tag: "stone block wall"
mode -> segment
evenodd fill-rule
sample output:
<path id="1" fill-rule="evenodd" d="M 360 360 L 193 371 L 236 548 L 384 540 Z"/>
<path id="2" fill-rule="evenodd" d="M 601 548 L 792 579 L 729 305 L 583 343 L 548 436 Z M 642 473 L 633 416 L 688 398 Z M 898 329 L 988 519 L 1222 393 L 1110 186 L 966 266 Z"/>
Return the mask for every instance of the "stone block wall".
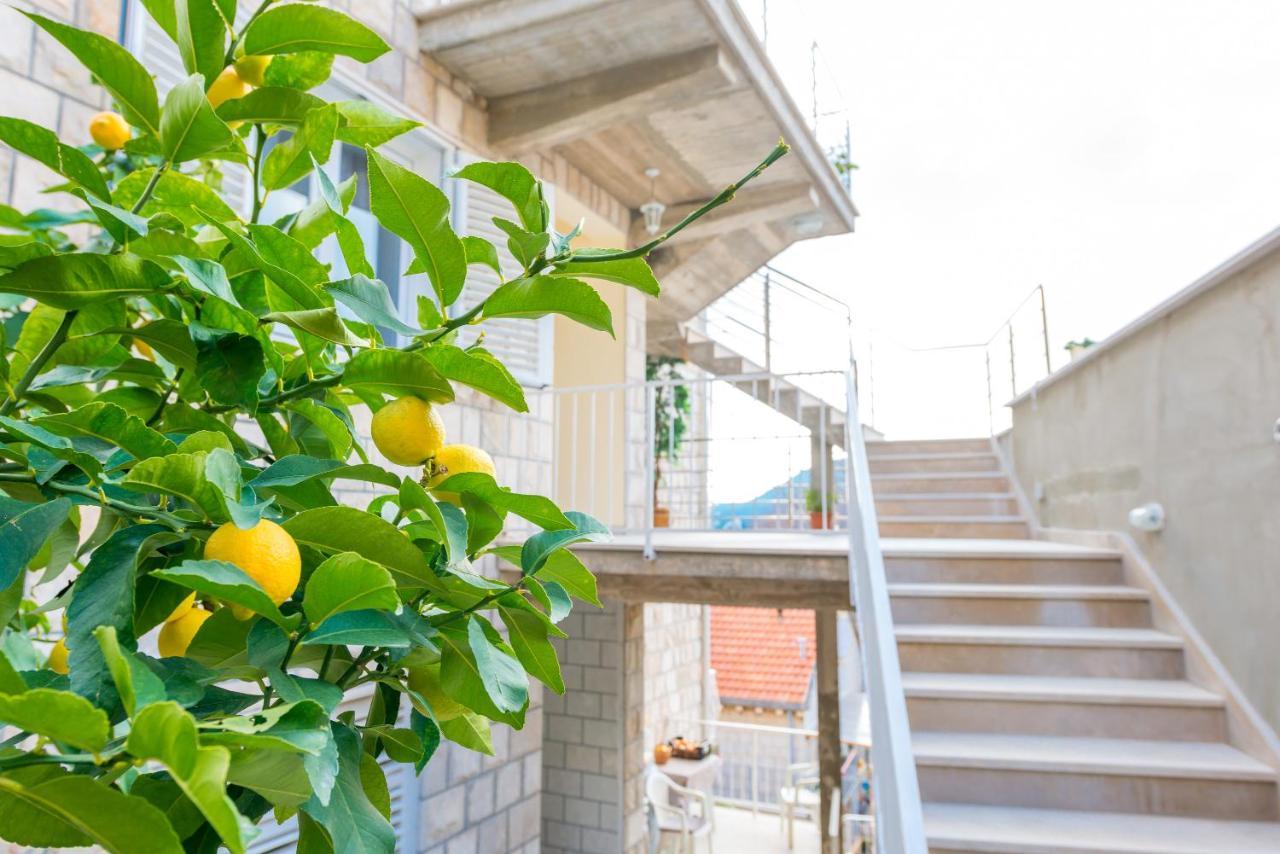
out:
<path id="1" fill-rule="evenodd" d="M 692 722 L 705 717 L 707 670 L 709 663 L 709 647 L 706 630 L 707 606 L 675 603 L 649 603 L 644 606 L 644 646 L 643 663 L 644 685 L 644 742 L 647 748 L 678 735 L 688 738 L 702 738 L 704 728 Z"/>

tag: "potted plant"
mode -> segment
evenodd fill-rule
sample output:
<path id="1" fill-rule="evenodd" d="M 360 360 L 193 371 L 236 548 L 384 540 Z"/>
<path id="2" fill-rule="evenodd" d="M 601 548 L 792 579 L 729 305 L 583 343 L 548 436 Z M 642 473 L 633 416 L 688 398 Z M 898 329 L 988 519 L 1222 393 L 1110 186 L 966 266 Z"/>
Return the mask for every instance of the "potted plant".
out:
<path id="1" fill-rule="evenodd" d="M 689 386 L 670 381 L 683 379 L 678 367 L 684 362 L 675 358 L 663 356 L 649 356 L 646 362 L 646 380 L 658 382 L 654 390 L 654 436 L 653 527 L 670 527 L 670 508 L 662 506 L 659 499 L 663 460 L 673 464 L 677 462 L 687 433 L 691 404 Z"/>
<path id="2" fill-rule="evenodd" d="M 828 492 L 825 505 L 826 513 L 826 519 L 823 518 L 823 499 L 822 494 L 817 488 L 811 488 L 806 491 L 805 498 L 806 509 L 810 518 L 810 525 L 812 529 L 830 529 L 834 527 L 836 499 L 834 492 Z"/>
<path id="3" fill-rule="evenodd" d="M 1064 348 L 1068 351 L 1071 361 L 1074 361 L 1081 357 L 1091 348 L 1097 343 L 1088 337 L 1078 340 L 1073 340 L 1067 343 Z"/>

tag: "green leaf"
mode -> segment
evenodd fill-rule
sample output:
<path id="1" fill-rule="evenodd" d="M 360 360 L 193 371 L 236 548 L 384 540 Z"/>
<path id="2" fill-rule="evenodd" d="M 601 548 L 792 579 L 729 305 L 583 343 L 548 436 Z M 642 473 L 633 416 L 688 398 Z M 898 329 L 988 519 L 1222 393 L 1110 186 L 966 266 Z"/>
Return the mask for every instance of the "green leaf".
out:
<path id="1" fill-rule="evenodd" d="M 474 616 L 467 621 L 467 636 L 471 652 L 488 695 L 498 709 L 503 712 L 518 712 L 528 705 L 528 683 L 526 674 L 519 662 L 490 638 L 487 623 L 481 618 Z"/>
<path id="2" fill-rule="evenodd" d="M 213 0 L 175 0 L 174 7 L 175 15 L 174 22 L 176 41 L 185 70 L 192 75 L 201 74 L 209 86 L 223 69 L 226 49 L 227 23 Z"/>
<path id="3" fill-rule="evenodd" d="M 262 317 L 262 321 L 279 323 L 315 336 L 324 340 L 348 346 L 365 346 L 365 342 L 352 334 L 333 307 L 290 311 L 280 311 L 268 313 Z"/>
<path id="4" fill-rule="evenodd" d="M 404 592 L 440 588 L 422 552 L 412 544 L 404 534 L 388 522 L 377 516 L 355 508 L 338 506 L 312 509 L 298 514 L 283 523 L 284 529 L 301 545 L 309 546 L 327 554 L 354 552 L 369 560 L 387 567 L 395 578 L 398 587 Z"/>
<path id="5" fill-rule="evenodd" d="M 126 297 L 152 295 L 168 284 L 169 278 L 159 266 L 135 255 L 127 254 L 110 255 L 73 253 L 35 258 L 0 278 L 0 293 L 11 293 L 33 298 L 52 307 L 64 310 L 79 309 L 93 304 Z"/>
<path id="6" fill-rule="evenodd" d="M 226 101 L 217 108 L 217 115 L 226 122 L 238 121 L 271 125 L 299 125 L 309 112 L 325 105 L 323 100 L 298 89 L 282 86 L 266 86 L 252 91 L 243 97 Z M 282 61 L 277 59 L 273 63 Z"/>
<path id="7" fill-rule="evenodd" d="M 252 666 L 248 660 L 247 643 L 252 622 L 238 620 L 231 608 L 218 609 L 202 624 L 187 651 L 185 656 L 204 666 L 218 671 L 226 678 L 256 679 L 263 675 L 261 670 Z"/>
<path id="8" fill-rule="evenodd" d="M 450 476 L 437 487 L 440 491 L 473 495 L 484 502 L 503 512 L 512 512 L 544 528 L 558 530 L 569 530 L 574 528 L 574 523 L 549 499 L 541 495 L 516 493 L 505 487 L 500 487 L 490 475 L 477 472 L 467 472 Z"/>
<path id="9" fill-rule="evenodd" d="M 33 419 L 33 423 L 62 435 L 94 438 L 121 448 L 137 460 L 166 455 L 176 452 L 176 445 L 163 435 L 145 425 L 142 419 L 130 414 L 114 403 L 94 402 L 69 412 Z"/>
<path id="10" fill-rule="evenodd" d="M 439 725 L 431 718 L 421 713 L 415 708 L 411 711 L 410 720 L 411 730 L 420 738 L 420 742 L 423 746 L 423 752 L 420 758 L 414 763 L 415 771 L 420 774 L 422 770 L 438 748 L 441 737 Z"/>
<path id="11" fill-rule="evenodd" d="M 334 104 L 326 104 L 307 113 L 298 131 L 284 141 L 272 148 L 263 164 L 263 186 L 269 190 L 277 190 L 290 186 L 313 169 L 313 160 L 321 164 L 327 162 L 332 150 L 338 125 L 338 113 Z"/>
<path id="12" fill-rule="evenodd" d="M 204 221 L 202 213 L 220 222 L 235 220 L 236 214 L 209 185 L 195 178 L 170 169 L 164 173 L 157 183 L 151 198 L 142 209 L 143 213 L 149 215 L 161 212 L 173 214 L 188 226 L 196 226 Z M 117 184 L 113 195 L 115 204 L 130 209 L 137 203 L 154 174 L 155 168 L 146 168 L 133 172 Z"/>
<path id="13" fill-rule="evenodd" d="M 173 536 L 164 527 L 157 525 L 134 525 L 118 529 L 103 543 L 94 550 L 86 568 L 75 580 L 67 613 L 67 642 L 70 652 L 69 663 L 72 690 L 101 708 L 114 709 L 117 705 L 117 694 L 108 664 L 93 632 L 101 627 L 113 627 L 119 645 L 131 651 L 137 648 L 134 622 L 137 569 L 141 560 L 151 552 L 153 546 Z"/>
<path id="14" fill-rule="evenodd" d="M 478 161 L 471 163 L 454 173 L 455 178 L 471 181 L 486 187 L 511 202 L 521 223 L 526 230 L 538 233 L 545 232 L 548 225 L 539 182 L 526 167 L 518 163 Z"/>
<path id="15" fill-rule="evenodd" d="M 97 459 L 88 453 L 77 450 L 71 440 L 53 433 L 24 420 L 19 420 L 0 415 L 0 426 L 18 439 L 35 445 L 48 451 L 57 459 L 66 460 L 90 476 L 96 477 L 101 474 L 102 466 Z M 5 566 L 4 560 L 0 560 L 0 568 Z"/>
<path id="16" fill-rule="evenodd" d="M 424 754 L 424 744 L 422 738 L 411 729 L 399 728 L 391 728 L 379 733 L 379 737 L 390 758 L 397 762 L 406 763 L 416 763 Z"/>
<path id="17" fill-rule="evenodd" d="M 243 854 L 246 841 L 254 835 L 252 825 L 239 813 L 226 793 L 226 781 L 230 763 L 229 751 L 223 746 L 200 747 L 194 719 L 176 703 L 166 702 L 151 705 L 142 710 L 135 720 L 126 742 L 128 752 L 139 759 L 154 759 L 165 765 L 173 778 L 214 828 L 232 854 Z"/>
<path id="18" fill-rule="evenodd" d="M 106 714 L 82 697 L 68 691 L 40 688 L 20 694 L 0 695 L 0 720 L 25 731 L 43 736 L 89 752 L 99 752 L 106 746 L 109 735 L 109 726 Z"/>
<path id="19" fill-rule="evenodd" d="M 528 406 L 521 386 L 500 361 L 487 351 L 479 348 L 465 350 L 449 344 L 436 343 L 424 351 L 426 358 L 446 379 L 461 383 L 479 391 L 519 412 L 528 412 Z"/>
<path id="20" fill-rule="evenodd" d="M 131 717 L 140 709 L 153 703 L 163 701 L 166 697 L 165 685 L 140 659 L 120 646 L 114 626 L 100 626 L 93 631 L 126 713 Z"/>
<path id="21" fill-rule="evenodd" d="M 563 694 L 565 689 L 556 652 L 548 639 L 548 626 L 540 616 L 521 609 L 508 607 L 499 604 L 498 611 L 508 630 L 508 639 L 513 650 L 526 671 L 555 692 Z"/>
<path id="22" fill-rule="evenodd" d="M 527 676 L 517 660 L 490 640 L 484 630 L 484 620 L 471 615 L 464 625 L 457 624 L 441 627 L 439 637 L 442 652 L 441 665 L 441 684 L 446 694 L 465 706 L 487 717 L 516 725 L 528 701 Z"/>
<path id="23" fill-rule="evenodd" d="M 479 264 L 489 267 L 501 278 L 502 274 L 499 256 L 496 247 L 486 239 L 472 235 L 465 235 L 460 238 L 463 243 L 467 262 L 468 265 Z"/>
<path id="24" fill-rule="evenodd" d="M 565 530 L 544 531 L 529 538 L 521 549 L 521 562 L 522 572 L 526 575 L 536 574 L 543 566 L 552 554 L 568 546 L 578 542 L 605 542 L 611 538 L 611 534 L 607 526 L 586 514 L 570 511 L 564 515 L 574 524 L 572 528 Z"/>
<path id="25" fill-rule="evenodd" d="M 613 334 L 611 313 L 607 305 L 592 287 L 574 278 L 544 276 L 514 280 L 498 287 L 486 300 L 483 313 L 486 318 L 512 317 L 519 318 L 538 318 L 551 314 L 560 314 L 586 326 Z"/>
<path id="26" fill-rule="evenodd" d="M 575 597 L 599 607 L 601 603 L 598 596 L 596 579 L 576 555 L 566 550 L 559 550 L 551 553 L 537 573 L 537 578 L 545 582 L 556 582 Z M 491 550 L 495 555 L 516 567 L 521 566 L 521 546 L 501 546 Z"/>
<path id="27" fill-rule="evenodd" d="M 329 211 L 329 219 L 337 238 L 338 244 L 349 273 L 360 276 L 370 277 L 374 275 L 374 270 L 368 259 L 366 249 L 359 230 L 345 215 L 349 202 L 345 202 L 341 193 L 315 159 L 313 158 L 314 169 L 313 174 L 320 190 L 320 198 Z M 348 179 L 353 182 L 357 179 L 354 174 Z"/>
<path id="28" fill-rule="evenodd" d="M 187 560 L 176 566 L 152 571 L 153 576 L 245 608 L 262 615 L 275 624 L 290 631 L 299 622 L 297 617 L 285 617 L 263 588 L 255 580 L 234 564 L 217 560 Z"/>
<path id="29" fill-rule="evenodd" d="M 244 749 L 232 752 L 228 778 L 228 782 L 248 788 L 256 792 L 276 807 L 297 808 L 312 796 L 312 787 L 306 771 L 304 758 L 300 755 L 277 750 L 255 749 Z"/>
<path id="30" fill-rule="evenodd" d="M 341 122 L 336 133 L 338 139 L 355 145 L 378 147 L 403 134 L 421 125 L 421 123 L 393 114 L 366 100 L 350 100 L 335 103 Z"/>
<path id="31" fill-rule="evenodd" d="M 331 74 L 333 62 L 335 58 L 334 54 L 317 51 L 304 51 L 297 53 L 278 55 L 267 68 L 264 74 L 264 81 L 268 86 L 293 88 L 300 90 L 309 90 L 325 82 Z"/>
<path id="32" fill-rule="evenodd" d="M 382 225 L 408 243 L 421 263 L 441 304 L 445 306 L 452 304 L 460 295 L 466 276 L 467 259 L 463 244 L 451 227 L 449 216 L 450 206 L 446 195 L 427 180 L 377 153 L 374 149 L 367 147 L 369 186 L 372 212 Z"/>
<path id="33" fill-rule="evenodd" d="M 545 232 L 531 232 L 524 229 L 514 223 L 502 218 L 494 217 L 492 222 L 508 235 L 507 246 L 512 255 L 524 268 L 528 268 L 536 261 L 545 257 L 547 248 L 550 243 L 551 235 Z"/>
<path id="34" fill-rule="evenodd" d="M 355 443 L 351 428 L 328 407 L 312 399 L 302 398 L 284 403 L 284 408 L 300 416 L 311 423 L 325 438 L 333 457 L 345 461 Z"/>
<path id="35" fill-rule="evenodd" d="M 79 847 L 98 846 L 114 854 L 182 854 L 182 846 L 164 813 L 143 798 L 123 794 L 119 790 L 99 783 L 87 776 L 68 773 L 58 768 L 27 768 L 0 778 L 0 825 L 5 839 L 30 847 Z"/>
<path id="36" fill-rule="evenodd" d="M 476 713 L 468 712 L 464 714 L 438 724 L 440 732 L 448 739 L 470 750 L 494 756 L 490 722 Z"/>
<path id="37" fill-rule="evenodd" d="M 394 580 L 386 568 L 353 552 L 344 552 L 330 557 L 314 570 L 307 583 L 303 601 L 303 608 L 308 620 L 314 625 L 319 625 L 335 613 L 368 609 L 395 611 L 400 604 Z"/>
<path id="38" fill-rule="evenodd" d="M 171 89 L 166 98 L 161 116 L 160 133 L 162 153 L 167 160 L 175 164 L 199 158 L 226 147 L 236 139 L 232 131 L 214 112 L 205 94 L 204 78 L 195 73 Z"/>
<path id="39" fill-rule="evenodd" d="M 328 283 L 323 287 L 338 303 L 348 308 L 361 320 L 372 325 L 392 330 L 408 336 L 420 335 L 423 331 L 400 321 L 397 308 L 392 301 L 386 285 L 382 281 L 358 274 L 350 278 Z"/>
<path id="40" fill-rule="evenodd" d="M 66 519 L 71 509 L 71 503 L 66 497 L 40 504 L 29 504 L 0 496 L 0 589 L 7 589 L 37 554 L 46 540 Z"/>
<path id="41" fill-rule="evenodd" d="M 75 191 L 75 194 L 88 204 L 98 221 L 113 239 L 122 246 L 147 235 L 149 228 L 148 220 L 128 211 L 105 202 L 83 191 Z"/>
<path id="42" fill-rule="evenodd" d="M 390 50 L 389 45 L 372 30 L 344 14 L 321 6 L 293 3 L 272 8 L 257 17 L 242 36 L 246 54 L 253 55 L 289 54 L 305 51 L 315 51 L 347 56 L 367 64 Z"/>
<path id="43" fill-rule="evenodd" d="M 280 458 L 251 480 L 248 485 L 256 489 L 284 486 L 292 486 L 318 478 L 329 479 L 348 479 L 365 481 L 395 488 L 400 485 L 400 478 L 372 464 L 347 465 L 338 460 L 296 454 Z"/>
<path id="44" fill-rule="evenodd" d="M 364 389 L 394 396 L 413 395 L 434 403 L 448 403 L 454 400 L 453 389 L 437 369 L 419 352 L 389 349 L 359 351 L 347 364 L 343 372 L 343 385 L 355 389 Z"/>
<path id="45" fill-rule="evenodd" d="M 613 259 L 590 262 L 578 260 L 595 256 L 596 250 L 580 250 L 575 252 L 568 262 L 548 272 L 550 277 L 575 277 L 601 279 L 631 287 L 651 296 L 658 297 L 660 290 L 660 286 L 648 263 L 643 258 Z"/>
<path id="46" fill-rule="evenodd" d="M 413 645 L 413 638 L 403 622 L 394 615 L 381 610 L 357 610 L 338 613 L 331 616 L 306 635 L 302 642 L 303 646 L 314 645 L 340 645 L 381 647 L 407 649 Z"/>
<path id="47" fill-rule="evenodd" d="M 396 834 L 391 825 L 370 800 L 364 786 L 361 770 L 363 754 L 359 738 L 353 729 L 334 723 L 333 734 L 339 757 L 339 770 L 336 782 L 327 804 L 315 796 L 302 806 L 303 811 L 318 822 L 327 830 L 332 841 L 334 851 L 355 854 L 393 852 L 396 846 Z"/>
<path id="48" fill-rule="evenodd" d="M 154 135 L 160 131 L 160 113 L 154 80 L 144 66 L 126 49 L 111 38 L 65 25 L 33 13 L 23 13 L 70 51 L 111 94 L 130 123 L 143 128 Z"/>
<path id="49" fill-rule="evenodd" d="M 165 494 L 184 500 L 210 520 L 217 522 L 225 521 L 227 517 L 224 501 L 221 492 L 208 481 L 205 472 L 207 453 L 200 452 L 191 454 L 170 454 L 163 457 L 154 457 L 140 462 L 133 467 L 120 483 L 122 487 L 136 492 Z"/>
<path id="50" fill-rule="evenodd" d="M 105 200 L 111 200 L 111 194 L 100 172 L 90 158 L 79 150 L 61 143 L 53 132 L 39 125 L 12 117 L 0 117 L 0 139 L 16 150 L 34 159 L 77 184 L 94 197 Z"/>
<path id="51" fill-rule="evenodd" d="M 183 256 L 172 256 L 171 260 L 176 263 L 186 276 L 188 283 L 195 289 L 214 296 L 238 307 L 239 303 L 229 283 L 225 269 L 221 264 L 203 259 L 194 259 Z"/>
<path id="52" fill-rule="evenodd" d="M 262 343 L 255 337 L 234 333 L 218 334 L 196 328 L 197 336 L 196 344 L 197 352 L 196 362 L 198 381 L 214 403 L 246 407 L 251 413 L 256 411 L 259 398 L 259 381 L 266 367 Z"/>
<path id="53" fill-rule="evenodd" d="M 145 343 L 166 359 L 178 367 L 194 370 L 196 366 L 196 350 L 187 325 L 176 320 L 160 319 L 136 328 L 124 328 L 117 330 Z"/>

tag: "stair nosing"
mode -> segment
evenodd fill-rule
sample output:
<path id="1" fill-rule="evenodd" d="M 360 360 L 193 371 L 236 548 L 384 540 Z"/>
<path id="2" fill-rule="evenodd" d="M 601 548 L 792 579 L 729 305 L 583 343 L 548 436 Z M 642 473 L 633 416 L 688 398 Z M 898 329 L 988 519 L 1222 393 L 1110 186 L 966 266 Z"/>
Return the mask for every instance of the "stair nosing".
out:
<path id="1" fill-rule="evenodd" d="M 1225 709 L 1226 702 L 1223 697 L 1186 680 L 1154 679 L 1115 679 L 1103 677 L 1043 677 L 1026 675 L 908 672 L 903 674 L 904 693 L 908 698 L 1079 704 L 1083 705 L 1150 706 L 1213 709 Z M 1139 686 L 1154 689 L 1147 692 L 1134 689 Z"/>
<path id="2" fill-rule="evenodd" d="M 904 480 L 953 479 L 984 478 L 994 478 L 1007 479 L 1007 474 L 998 470 L 989 470 L 985 471 L 965 472 L 875 472 L 871 474 L 872 481 L 881 480 L 899 479 Z"/>
<path id="3" fill-rule="evenodd" d="M 879 494 L 874 496 L 876 501 L 880 502 L 897 501 L 907 502 L 914 501 L 941 501 L 1016 500 L 1016 495 L 1012 493 L 909 493 Z"/>
<path id="4" fill-rule="evenodd" d="M 1153 629 L 1143 629 L 1021 626 L 950 625 L 951 628 L 965 631 L 947 632 L 947 625 L 931 624 L 910 624 L 895 626 L 895 635 L 899 642 L 995 646 L 1028 646 L 1082 648 L 1101 648 L 1116 647 L 1181 650 L 1184 646 L 1182 639 Z"/>
<path id="5" fill-rule="evenodd" d="M 979 459 L 999 459 L 993 451 L 965 451 L 963 452 L 915 453 L 899 454 L 876 454 L 868 457 L 869 460 L 914 461 L 926 460 Z"/>
<path id="6" fill-rule="evenodd" d="M 1004 524 L 1027 524 L 1021 516 L 919 516 L 877 515 L 878 522 L 907 523 L 938 524 L 968 524 L 981 523 Z"/>
<path id="7" fill-rule="evenodd" d="M 889 596 L 902 598 L 1025 599 L 1039 599 L 1062 600 L 1082 599 L 1112 601 L 1135 601 L 1148 600 L 1150 595 L 1145 589 L 1123 585 L 1094 585 L 1024 584 L 998 584 L 931 582 L 894 582 L 887 585 Z"/>

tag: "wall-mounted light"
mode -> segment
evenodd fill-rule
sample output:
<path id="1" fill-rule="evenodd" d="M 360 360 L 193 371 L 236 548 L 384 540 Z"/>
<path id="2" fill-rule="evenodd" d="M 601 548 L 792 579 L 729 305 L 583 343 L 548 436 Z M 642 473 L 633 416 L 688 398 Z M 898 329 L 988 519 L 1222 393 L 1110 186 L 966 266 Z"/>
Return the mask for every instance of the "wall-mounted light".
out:
<path id="1" fill-rule="evenodd" d="M 1127 516 L 1130 525 L 1140 531 L 1151 533 L 1162 531 L 1166 523 L 1166 515 L 1163 506 L 1155 501 L 1132 509 Z"/>
<path id="2" fill-rule="evenodd" d="M 644 173 L 650 180 L 651 189 L 649 201 L 641 205 L 639 209 L 644 219 L 646 231 L 651 235 L 655 236 L 662 230 L 662 217 L 667 207 L 656 198 L 656 179 L 660 174 L 660 170 L 654 167 L 648 167 Z"/>

